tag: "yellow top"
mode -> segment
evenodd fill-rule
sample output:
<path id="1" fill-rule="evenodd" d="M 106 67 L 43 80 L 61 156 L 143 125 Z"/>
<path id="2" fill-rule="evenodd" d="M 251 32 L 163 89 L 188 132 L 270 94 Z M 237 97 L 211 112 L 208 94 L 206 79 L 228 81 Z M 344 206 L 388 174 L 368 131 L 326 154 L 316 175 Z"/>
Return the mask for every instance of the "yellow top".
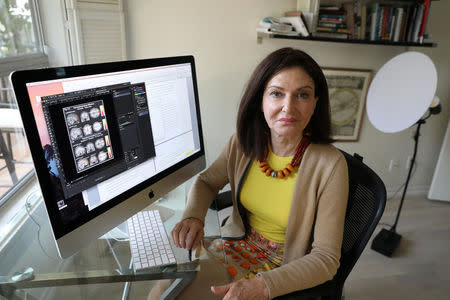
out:
<path id="1" fill-rule="evenodd" d="M 254 160 L 251 164 L 241 190 L 240 199 L 242 204 L 247 211 L 247 218 L 250 226 L 266 238 L 277 243 L 284 243 L 287 224 L 293 191 L 297 175 L 297 169 L 288 177 L 282 179 L 267 176 L 261 171 L 258 160 Z M 271 168 L 278 171 L 284 169 L 288 163 L 292 160 L 293 156 L 287 157 L 281 157 L 276 155 L 270 150 L 267 160 Z"/>

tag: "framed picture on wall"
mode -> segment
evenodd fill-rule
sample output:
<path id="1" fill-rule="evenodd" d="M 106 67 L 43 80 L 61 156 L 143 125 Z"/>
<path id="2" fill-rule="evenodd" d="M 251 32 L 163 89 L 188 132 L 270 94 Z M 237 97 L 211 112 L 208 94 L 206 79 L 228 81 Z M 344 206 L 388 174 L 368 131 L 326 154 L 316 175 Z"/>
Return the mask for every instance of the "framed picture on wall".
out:
<path id="1" fill-rule="evenodd" d="M 332 128 L 332 138 L 338 141 L 357 141 L 359 138 L 359 134 L 361 126 L 362 118 L 365 108 L 366 97 L 372 74 L 372 70 L 335 68 L 324 67 L 322 69 L 326 78 L 329 90 Z"/>

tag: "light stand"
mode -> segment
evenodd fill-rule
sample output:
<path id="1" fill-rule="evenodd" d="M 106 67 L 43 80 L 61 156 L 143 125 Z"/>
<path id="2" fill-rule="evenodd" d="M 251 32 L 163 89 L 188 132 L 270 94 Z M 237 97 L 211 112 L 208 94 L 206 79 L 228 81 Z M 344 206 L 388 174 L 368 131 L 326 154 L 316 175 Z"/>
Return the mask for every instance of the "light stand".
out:
<path id="1" fill-rule="evenodd" d="M 430 115 L 440 113 L 439 100 L 436 95 L 437 81 L 437 71 L 431 59 L 423 53 L 413 51 L 409 51 L 398 55 L 388 61 L 379 69 L 368 90 L 366 108 L 368 117 L 373 126 L 381 132 L 390 133 L 400 132 L 416 124 L 417 128 L 414 137 L 415 142 L 414 153 L 409 169 L 402 196 L 394 224 L 388 229 L 382 229 L 372 241 L 371 248 L 380 253 L 390 257 L 398 246 L 402 236 L 396 232 L 398 222 L 415 162 L 421 126 Z M 428 116 L 423 117 L 428 112 Z"/>
<path id="2" fill-rule="evenodd" d="M 391 257 L 393 253 L 398 246 L 401 239 L 401 235 L 396 232 L 396 229 L 402 208 L 410 179 L 415 162 L 417 151 L 421 125 L 433 114 L 438 114 L 441 110 L 440 104 L 438 106 L 430 108 L 427 116 L 423 118 L 416 122 L 417 126 L 416 132 L 414 136 L 415 143 L 413 156 L 409 166 L 409 170 L 401 199 L 400 204 L 398 208 L 396 218 L 394 223 L 389 230 L 387 229 L 383 229 L 377 234 L 373 240 L 370 248 L 386 256 Z"/>

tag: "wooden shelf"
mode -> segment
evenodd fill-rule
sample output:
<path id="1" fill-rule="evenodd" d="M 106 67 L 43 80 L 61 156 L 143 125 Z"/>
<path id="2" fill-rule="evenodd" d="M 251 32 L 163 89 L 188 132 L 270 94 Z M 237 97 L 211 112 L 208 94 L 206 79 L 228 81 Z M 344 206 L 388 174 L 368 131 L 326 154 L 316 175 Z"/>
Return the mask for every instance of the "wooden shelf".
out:
<path id="1" fill-rule="evenodd" d="M 263 38 L 283 39 L 298 40 L 312 41 L 321 42 L 325 42 L 348 43 L 355 44 L 378 45 L 391 46 L 422 47 L 435 47 L 438 45 L 435 43 L 422 43 L 402 42 L 380 41 L 361 40 L 349 39 L 328 38 L 316 37 L 289 36 L 275 34 L 273 35 L 261 33 L 258 33 L 257 37 L 259 42 L 261 42 Z"/>

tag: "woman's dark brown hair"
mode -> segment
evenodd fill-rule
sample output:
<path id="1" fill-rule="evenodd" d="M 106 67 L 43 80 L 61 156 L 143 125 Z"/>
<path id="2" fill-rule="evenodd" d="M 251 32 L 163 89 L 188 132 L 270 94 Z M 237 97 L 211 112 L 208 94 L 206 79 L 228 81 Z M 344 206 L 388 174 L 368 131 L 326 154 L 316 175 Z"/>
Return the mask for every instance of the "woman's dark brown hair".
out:
<path id="1" fill-rule="evenodd" d="M 330 135 L 331 127 L 328 88 L 325 77 L 319 65 L 314 61 L 312 57 L 300 50 L 291 48 L 282 48 L 270 54 L 258 65 L 250 78 L 247 86 L 240 103 L 237 120 L 237 136 L 245 154 L 251 158 L 259 158 L 264 155 L 267 145 L 267 134 L 270 130 L 266 122 L 261 108 L 264 91 L 269 80 L 275 75 L 284 69 L 292 67 L 300 67 L 313 79 L 315 86 L 314 97 L 318 96 L 316 107 L 310 121 L 305 130 L 311 132 L 311 142 L 316 143 L 328 143 L 332 142 Z"/>

